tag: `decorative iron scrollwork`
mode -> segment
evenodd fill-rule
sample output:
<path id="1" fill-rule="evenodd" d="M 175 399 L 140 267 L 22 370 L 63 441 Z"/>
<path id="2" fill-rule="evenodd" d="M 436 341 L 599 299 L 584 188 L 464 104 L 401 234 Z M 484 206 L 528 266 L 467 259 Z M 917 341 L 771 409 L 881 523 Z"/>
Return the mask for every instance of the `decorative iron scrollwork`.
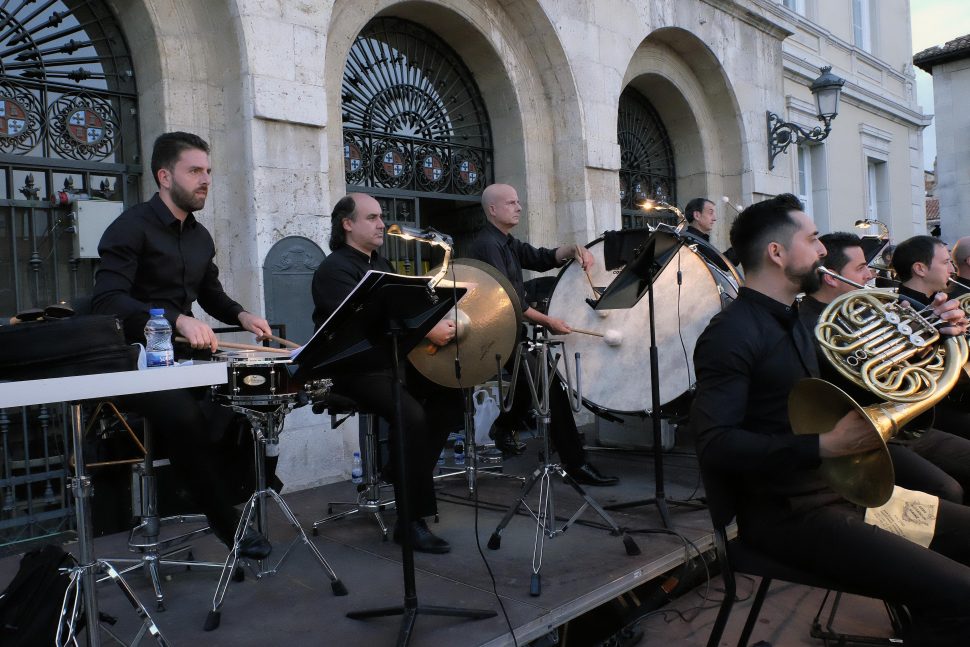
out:
<path id="1" fill-rule="evenodd" d="M 62 95 L 49 105 L 47 111 L 47 122 L 50 141 L 55 150 L 66 157 L 81 160 L 94 160 L 103 159 L 112 153 L 115 147 L 118 128 L 118 118 L 109 102 L 99 97 L 84 93 Z"/>

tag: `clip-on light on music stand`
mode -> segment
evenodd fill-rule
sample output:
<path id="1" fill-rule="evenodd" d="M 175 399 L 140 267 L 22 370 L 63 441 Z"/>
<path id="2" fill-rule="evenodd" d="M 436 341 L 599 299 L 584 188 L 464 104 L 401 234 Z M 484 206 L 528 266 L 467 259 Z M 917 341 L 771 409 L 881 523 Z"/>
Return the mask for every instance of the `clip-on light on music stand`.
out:
<path id="1" fill-rule="evenodd" d="M 397 464 L 397 500 L 398 522 L 405 530 L 413 519 L 409 497 L 409 478 L 405 447 L 407 433 L 403 426 L 400 374 L 400 360 L 420 342 L 452 306 L 453 299 L 441 299 L 430 285 L 430 279 L 370 271 L 304 347 L 294 355 L 295 376 L 300 379 L 332 378 L 360 370 L 361 365 L 390 364 L 393 376 L 393 393 L 396 424 L 395 445 Z M 416 590 L 411 532 L 402 532 L 402 554 L 404 585 L 404 605 L 351 612 L 346 615 L 354 620 L 396 615 L 403 616 L 397 643 L 401 647 L 408 644 L 417 614 L 440 615 L 481 619 L 496 616 L 496 611 L 436 606 L 419 605 Z M 465 288 L 455 287 L 456 299 L 464 295 Z"/>

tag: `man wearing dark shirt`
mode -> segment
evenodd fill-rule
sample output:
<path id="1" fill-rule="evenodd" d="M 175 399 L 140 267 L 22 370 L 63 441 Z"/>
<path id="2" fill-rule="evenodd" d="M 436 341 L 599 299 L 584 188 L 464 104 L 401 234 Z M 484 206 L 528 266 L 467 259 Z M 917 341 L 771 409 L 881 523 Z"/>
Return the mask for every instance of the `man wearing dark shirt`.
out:
<path id="1" fill-rule="evenodd" d="M 694 358 L 698 381 L 691 417 L 697 439 L 699 459 L 706 475 L 716 475 L 722 490 L 707 495 L 734 500 L 740 540 L 780 561 L 816 573 L 848 589 L 908 605 L 914 619 L 907 645 L 936 646 L 967 644 L 970 637 L 970 510 L 964 507 L 940 500 L 936 529 L 929 549 L 864 522 L 863 510 L 848 503 L 826 485 L 818 469 L 823 457 L 846 456 L 873 449 L 879 442 L 869 423 L 854 411 L 839 419 L 832 430 L 819 436 L 793 434 L 788 419 L 788 394 L 800 378 L 819 375 L 812 335 L 799 321 L 795 298 L 798 293 L 814 291 L 818 284 L 817 269 L 825 252 L 811 220 L 795 197 L 787 194 L 747 207 L 732 225 L 731 240 L 746 273 L 746 284 L 735 301 L 714 317 L 698 341 Z M 953 307 L 936 305 L 950 325 L 943 332 L 963 334 L 967 322 Z"/>
<path id="2" fill-rule="evenodd" d="M 898 245 L 893 255 L 893 268 L 900 283 L 899 294 L 913 303 L 923 305 L 931 303 L 936 295 L 946 292 L 951 274 L 954 268 L 946 245 L 940 239 L 930 236 L 922 235 L 909 238 Z M 970 388 L 959 382 L 950 392 L 947 397 L 934 408 L 934 426 L 961 437 L 970 438 Z"/>
<path id="3" fill-rule="evenodd" d="M 692 235 L 710 244 L 710 236 L 717 219 L 715 204 L 711 201 L 704 198 L 696 198 L 689 201 L 684 210 L 684 214 L 688 224 L 687 232 Z"/>
<path id="4" fill-rule="evenodd" d="M 542 272 L 556 268 L 570 258 L 575 258 L 585 270 L 593 263 L 592 254 L 581 245 L 563 245 L 557 248 L 537 248 L 512 236 L 510 232 L 519 223 L 521 208 L 516 190 L 509 185 L 493 184 L 485 188 L 482 197 L 482 205 L 488 222 L 470 245 L 468 256 L 492 265 L 510 281 L 519 298 L 525 319 L 548 329 L 551 334 L 562 335 L 572 332 L 565 321 L 547 315 L 530 306 L 526 298 L 522 270 L 527 269 Z M 549 433 L 566 471 L 579 483 L 590 485 L 615 485 L 619 479 L 613 476 L 603 475 L 587 460 L 562 381 L 556 375 L 550 385 L 550 418 Z M 500 415 L 495 424 L 497 441 L 512 434 L 512 426 L 533 406 L 524 376 L 520 377 L 511 411 Z M 523 358 L 530 367 L 535 361 L 535 357 L 527 353 Z"/>
<path id="5" fill-rule="evenodd" d="M 897 484 L 905 488 L 925 492 L 958 503 L 965 503 L 966 493 L 970 492 L 970 440 L 938 429 L 923 428 L 933 421 L 932 413 L 912 421 L 888 445 L 894 468 Z M 826 249 L 825 265 L 829 269 L 856 283 L 865 284 L 873 278 L 873 273 L 866 261 L 860 238 L 852 233 L 839 232 L 824 235 L 820 239 Z M 830 276 L 822 275 L 819 289 L 803 298 L 799 305 L 799 315 L 806 329 L 813 331 L 824 308 L 841 295 L 856 290 L 854 286 Z M 864 406 L 875 403 L 877 398 L 844 378 L 825 359 L 819 359 L 822 377 L 843 389 Z"/>
<path id="6" fill-rule="evenodd" d="M 956 270 L 955 280 L 950 287 L 948 293 L 952 298 L 956 298 L 966 294 L 970 293 L 970 236 L 966 236 L 957 240 L 952 247 L 951 256 L 953 265 Z"/>
<path id="7" fill-rule="evenodd" d="M 144 328 L 150 308 L 163 308 L 173 331 L 188 339 L 193 348 L 216 350 L 217 341 L 211 326 L 193 317 L 191 307 L 196 300 L 205 312 L 226 324 L 238 325 L 260 336 L 272 334 L 266 320 L 250 313 L 226 294 L 218 277 L 213 240 L 205 227 L 195 219 L 193 212 L 203 208 L 211 180 L 208 144 L 196 135 L 177 131 L 159 136 L 154 143 L 151 165 L 159 192 L 148 201 L 128 209 L 107 228 L 99 244 L 100 262 L 91 306 L 96 313 L 117 315 L 123 322 L 128 342 L 144 342 Z M 216 536 L 231 547 L 239 518 L 223 479 L 217 472 L 211 425 L 199 390 L 176 390 L 121 398 L 122 405 L 145 416 L 169 453 L 170 461 L 207 517 Z M 239 547 L 243 556 L 264 559 L 270 552 L 269 542 L 253 529 L 248 529 Z"/>
<path id="8" fill-rule="evenodd" d="M 431 384 L 415 371 L 409 371 L 407 388 L 402 389 L 402 409 L 407 437 L 405 458 L 410 476 L 409 489 L 410 507 L 414 518 L 408 530 L 415 550 L 430 553 L 447 553 L 451 547 L 445 540 L 433 534 L 423 518 L 437 513 L 432 474 L 448 435 L 460 422 L 463 407 L 460 391 Z M 314 325 L 317 329 L 327 320 L 369 270 L 396 273 L 391 264 L 377 253 L 384 240 L 384 226 L 380 204 L 372 197 L 365 194 L 351 194 L 338 201 L 331 215 L 330 255 L 316 268 L 312 283 Z M 335 378 L 333 390 L 354 399 L 364 411 L 374 413 L 389 421 L 394 421 L 393 378 L 388 361 L 359 367 L 357 372 Z M 431 343 L 442 346 L 455 338 L 455 322 L 444 318 L 427 335 Z M 396 484 L 394 448 L 397 444 L 392 442 L 392 457 L 382 476 Z M 403 529 L 397 524 L 394 533 L 395 541 L 400 542 Z"/>

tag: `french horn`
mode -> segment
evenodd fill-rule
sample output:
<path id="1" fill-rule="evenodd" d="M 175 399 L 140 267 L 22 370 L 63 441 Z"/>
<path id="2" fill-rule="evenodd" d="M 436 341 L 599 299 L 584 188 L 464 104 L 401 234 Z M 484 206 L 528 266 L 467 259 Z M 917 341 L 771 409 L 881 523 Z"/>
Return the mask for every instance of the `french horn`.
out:
<path id="1" fill-rule="evenodd" d="M 909 422 L 941 401 L 959 379 L 968 357 L 968 347 L 964 336 L 946 338 L 941 344 L 937 327 L 922 313 L 899 302 L 896 292 L 888 289 L 866 288 L 840 295 L 823 310 L 814 332 L 823 357 L 845 378 L 879 398 L 876 404 L 862 406 L 840 388 L 824 380 L 809 378 L 799 381 L 789 395 L 789 418 L 795 434 L 820 434 L 829 432 L 844 415 L 854 409 L 869 422 L 881 441 L 878 449 L 847 456 L 822 459 L 820 470 L 830 487 L 849 501 L 865 507 L 878 507 L 889 500 L 894 486 L 894 471 L 886 444 Z M 823 272 L 854 285 L 860 285 L 822 267 Z"/>

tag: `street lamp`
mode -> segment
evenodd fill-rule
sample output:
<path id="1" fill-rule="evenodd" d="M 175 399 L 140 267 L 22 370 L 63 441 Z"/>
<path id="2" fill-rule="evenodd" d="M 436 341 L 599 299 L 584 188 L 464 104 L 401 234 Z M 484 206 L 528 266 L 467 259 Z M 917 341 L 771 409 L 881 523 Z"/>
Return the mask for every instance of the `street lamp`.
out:
<path id="1" fill-rule="evenodd" d="M 818 119 L 823 122 L 824 127 L 818 126 L 809 131 L 791 122 L 785 122 L 775 113 L 767 111 L 767 120 L 769 156 L 769 169 L 774 169 L 774 160 L 777 155 L 785 152 L 791 144 L 800 144 L 805 141 L 822 142 L 831 131 L 831 121 L 837 116 L 840 96 L 845 80 L 832 73 L 831 66 L 821 67 L 821 75 L 809 86 L 815 100 Z"/>

